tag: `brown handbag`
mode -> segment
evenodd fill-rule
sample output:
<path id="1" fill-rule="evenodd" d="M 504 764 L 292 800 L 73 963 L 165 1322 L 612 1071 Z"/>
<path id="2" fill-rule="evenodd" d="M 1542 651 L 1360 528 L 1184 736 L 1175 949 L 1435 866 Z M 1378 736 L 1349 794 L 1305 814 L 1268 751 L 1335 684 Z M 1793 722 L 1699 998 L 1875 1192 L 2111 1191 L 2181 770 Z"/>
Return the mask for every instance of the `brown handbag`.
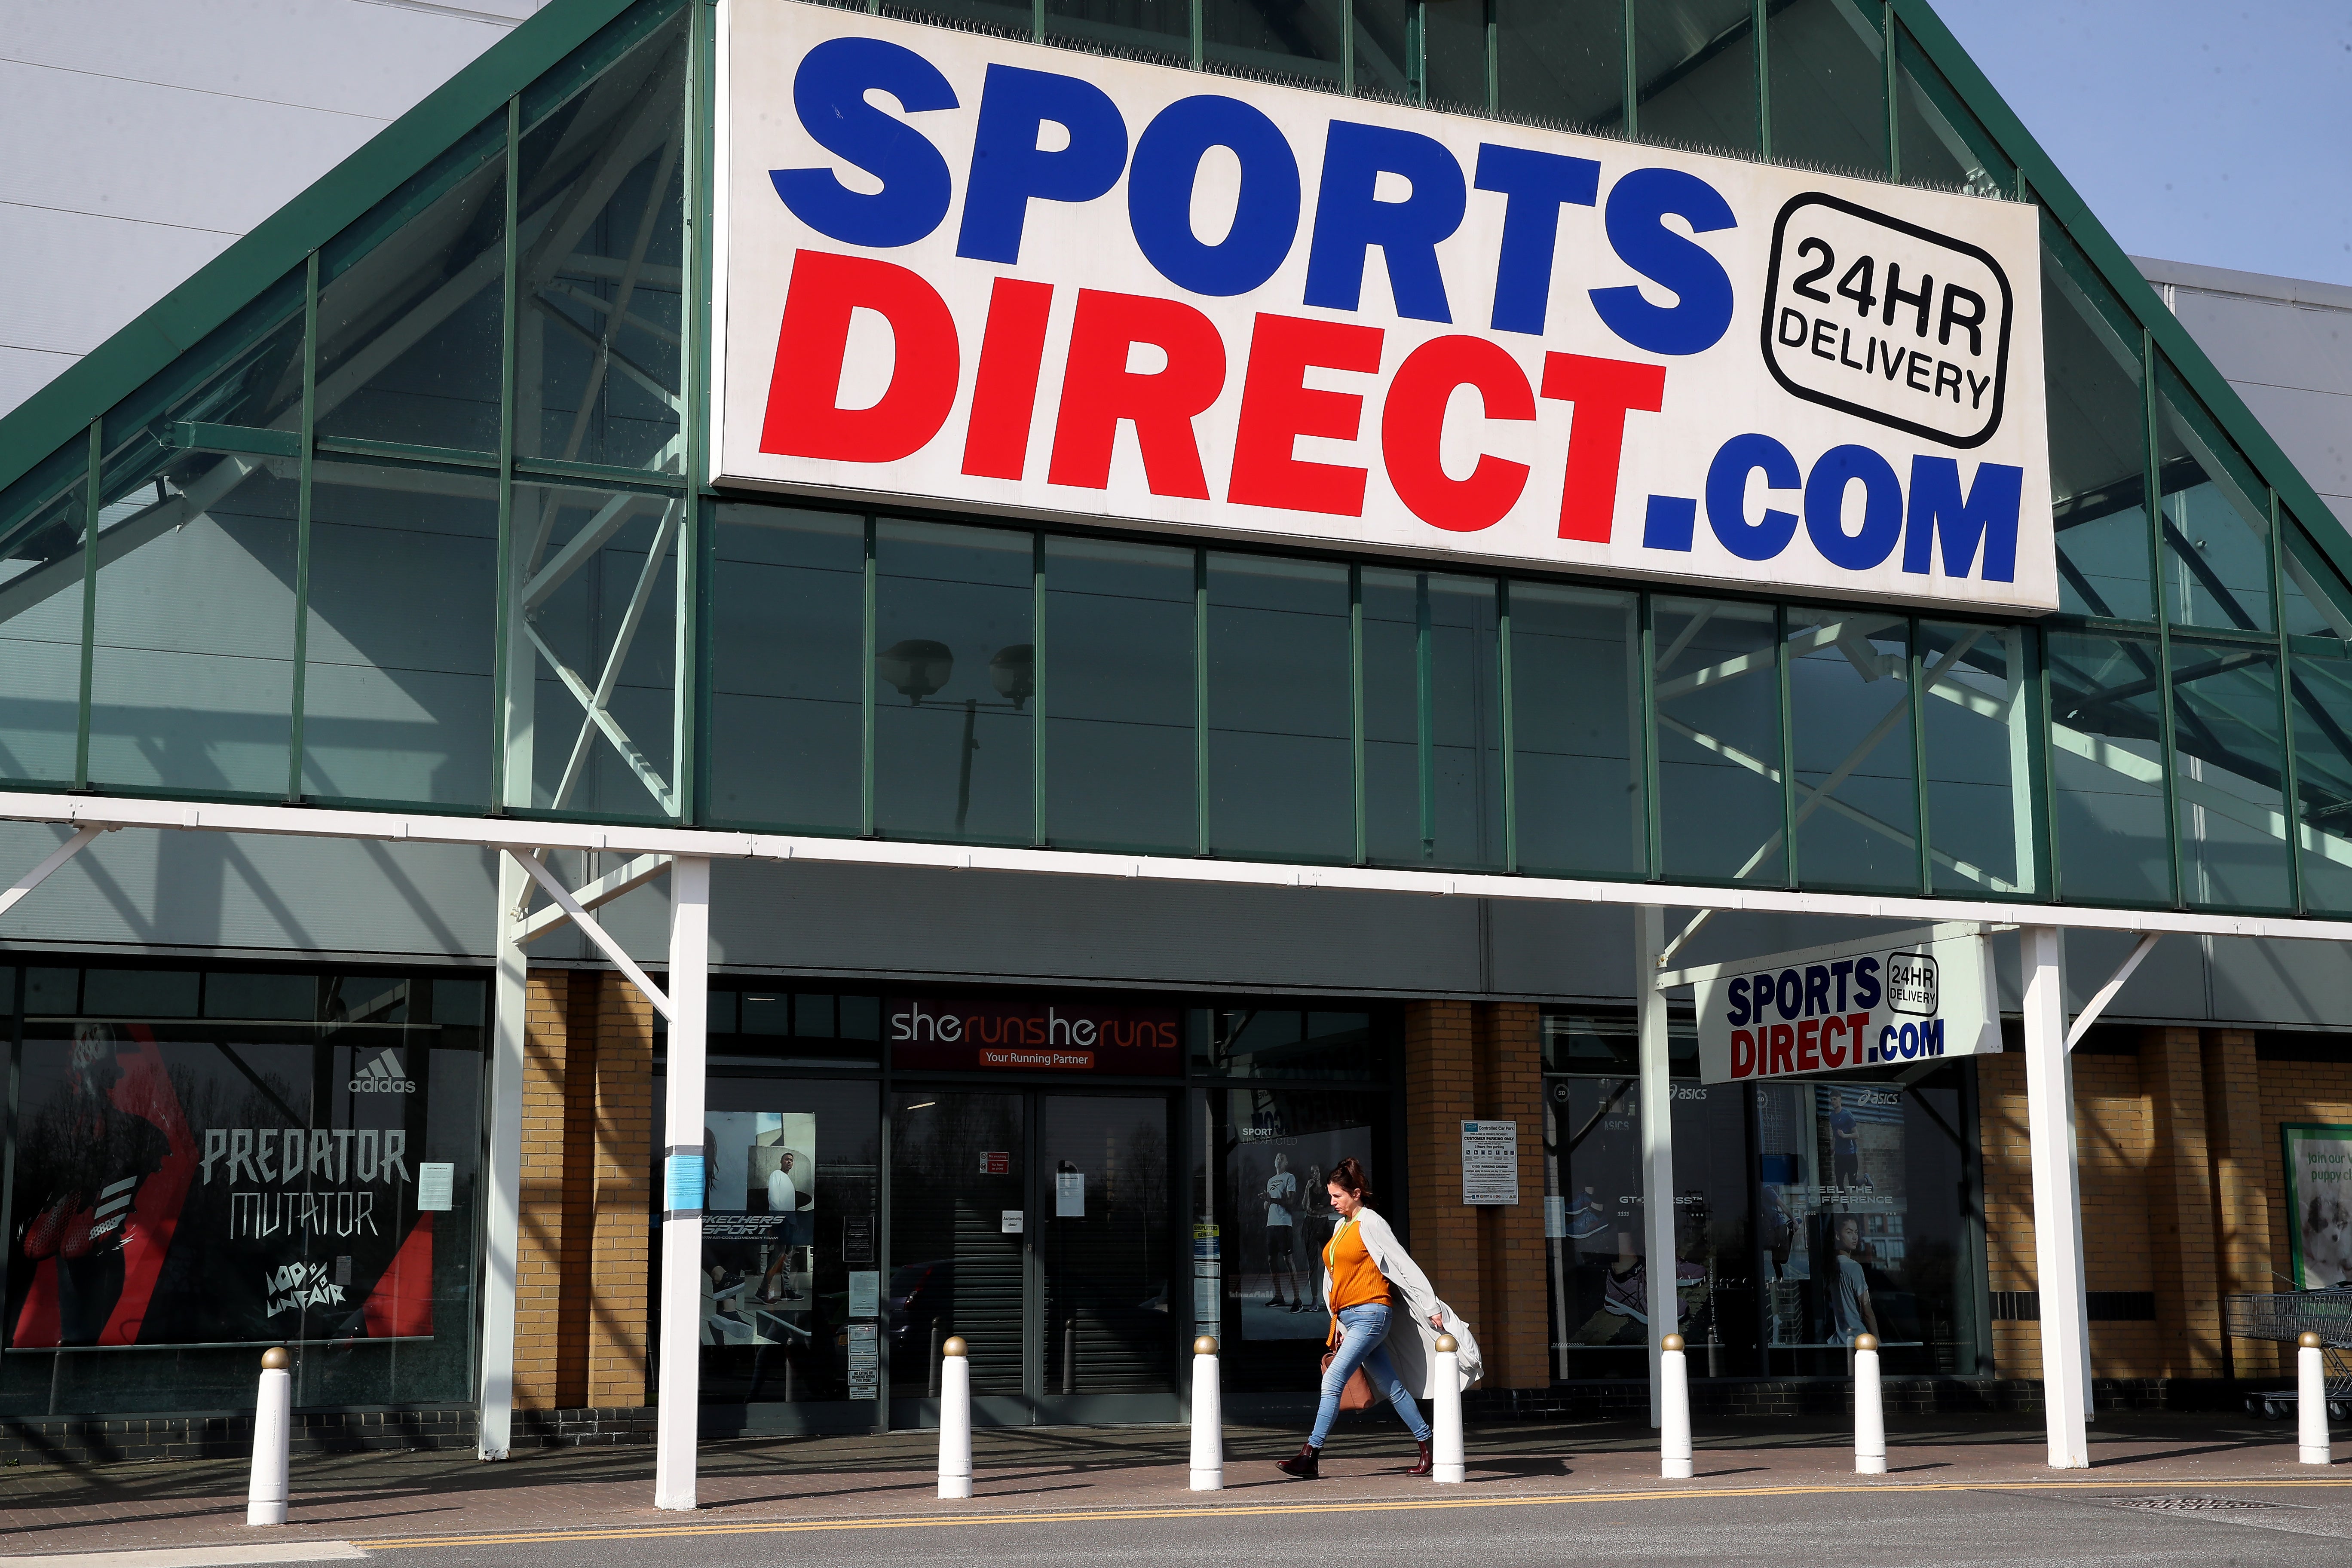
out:
<path id="1" fill-rule="evenodd" d="M 1343 1387 L 1339 1405 L 1342 1412 L 1357 1412 L 1371 1408 L 1377 1402 L 1377 1397 L 1363 1365 L 1360 1363 Z M 1327 1373 L 1337 1354 L 1336 1350 L 1327 1351 L 1321 1363 L 1322 1370 Z"/>

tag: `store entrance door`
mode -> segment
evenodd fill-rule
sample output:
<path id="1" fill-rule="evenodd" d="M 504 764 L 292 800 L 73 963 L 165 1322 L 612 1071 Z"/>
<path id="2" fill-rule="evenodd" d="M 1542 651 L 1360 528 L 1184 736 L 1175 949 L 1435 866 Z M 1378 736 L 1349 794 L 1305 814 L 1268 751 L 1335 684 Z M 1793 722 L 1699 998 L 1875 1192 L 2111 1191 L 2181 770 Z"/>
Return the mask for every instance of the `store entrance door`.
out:
<path id="1" fill-rule="evenodd" d="M 892 1109 L 891 1267 L 883 1310 L 890 1348 L 893 1427 L 935 1425 L 942 1344 L 952 1334 L 969 1346 L 975 1422 L 1000 1425 L 1177 1420 L 1177 1314 L 1171 1310 L 1178 1219 L 1171 1177 L 1175 1099 L 1167 1093 L 1089 1094 L 901 1089 Z"/>

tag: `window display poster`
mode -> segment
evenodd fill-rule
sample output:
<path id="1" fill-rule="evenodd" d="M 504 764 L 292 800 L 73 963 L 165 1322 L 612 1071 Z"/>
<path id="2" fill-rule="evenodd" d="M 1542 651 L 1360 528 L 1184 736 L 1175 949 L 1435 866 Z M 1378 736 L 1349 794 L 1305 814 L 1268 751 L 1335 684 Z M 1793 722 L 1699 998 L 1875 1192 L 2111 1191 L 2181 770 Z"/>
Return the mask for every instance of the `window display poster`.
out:
<path id="1" fill-rule="evenodd" d="M 433 1212 L 420 1212 L 420 1194 L 432 1050 L 396 1040 L 363 1046 L 193 1043 L 159 1039 L 149 1026 L 85 1023 L 68 1039 L 25 1042 L 4 1326 L 9 1349 L 323 1342 L 433 1336 Z"/>
<path id="2" fill-rule="evenodd" d="M 1234 1198 L 1238 1241 L 1224 1279 L 1235 1303 L 1241 1336 L 1249 1340 L 1322 1340 L 1330 1323 L 1320 1306 L 1322 1249 L 1334 1233 L 1337 1217 L 1330 1205 L 1324 1173 L 1350 1154 L 1363 1165 L 1377 1194 L 1380 1176 L 1370 1154 L 1370 1128 L 1360 1126 L 1294 1133 L 1279 1119 L 1239 1129 L 1228 1152 L 1225 1176 Z"/>
<path id="3" fill-rule="evenodd" d="M 1871 1331 L 1884 1340 L 1908 1322 L 1907 1281 L 1908 1214 L 1906 1127 L 1901 1090 L 1867 1082 L 1775 1086 L 1763 1090 L 1759 1121 L 1765 1138 L 1759 1195 L 1770 1344 L 1848 1347 L 1858 1334 Z"/>
<path id="4" fill-rule="evenodd" d="M 2327 1289 L 2352 1281 L 2352 1126 L 2291 1122 L 2282 1127 L 2293 1276 L 2296 1289 Z"/>
<path id="5" fill-rule="evenodd" d="M 704 1344 L 805 1345 L 810 1337 L 817 1183 L 817 1127 L 813 1113 L 767 1110 L 706 1112 L 705 1120 L 706 1197 L 703 1220 Z"/>

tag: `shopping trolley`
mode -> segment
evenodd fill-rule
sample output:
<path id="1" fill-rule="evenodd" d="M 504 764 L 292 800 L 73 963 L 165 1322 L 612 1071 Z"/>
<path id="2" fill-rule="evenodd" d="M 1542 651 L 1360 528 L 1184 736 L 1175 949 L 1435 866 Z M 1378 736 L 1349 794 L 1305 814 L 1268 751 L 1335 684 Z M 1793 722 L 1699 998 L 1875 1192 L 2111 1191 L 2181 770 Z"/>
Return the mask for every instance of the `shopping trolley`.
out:
<path id="1" fill-rule="evenodd" d="M 2344 1421 L 2352 1411 L 2352 1365 L 2347 1365 L 2345 1352 L 2352 1350 L 2352 1285 L 2290 1293 L 2228 1295 L 2225 1299 L 2226 1332 L 2232 1337 L 2298 1344 L 2304 1332 L 2318 1334 L 2326 1363 L 2326 1395 L 2330 1419 Z M 2284 1419 L 2293 1414 L 2298 1394 L 2292 1389 L 2248 1395 L 2248 1410 L 2272 1419 Z"/>

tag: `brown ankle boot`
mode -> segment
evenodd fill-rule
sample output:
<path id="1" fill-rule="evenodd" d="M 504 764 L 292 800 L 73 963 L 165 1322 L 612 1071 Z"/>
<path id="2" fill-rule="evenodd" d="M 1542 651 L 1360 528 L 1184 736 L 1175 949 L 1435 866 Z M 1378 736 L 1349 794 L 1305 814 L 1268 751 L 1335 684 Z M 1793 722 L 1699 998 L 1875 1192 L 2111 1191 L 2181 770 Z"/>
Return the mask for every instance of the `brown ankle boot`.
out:
<path id="1" fill-rule="evenodd" d="M 1432 1475 L 1433 1468 L 1433 1459 L 1430 1441 L 1419 1441 L 1419 1458 L 1417 1462 L 1408 1473 L 1417 1477 Z"/>
<path id="2" fill-rule="evenodd" d="M 1276 1468 L 1294 1478 L 1311 1480 L 1319 1479 L 1319 1449 L 1311 1445 L 1303 1445 L 1297 1454 L 1287 1459 L 1276 1462 Z"/>

